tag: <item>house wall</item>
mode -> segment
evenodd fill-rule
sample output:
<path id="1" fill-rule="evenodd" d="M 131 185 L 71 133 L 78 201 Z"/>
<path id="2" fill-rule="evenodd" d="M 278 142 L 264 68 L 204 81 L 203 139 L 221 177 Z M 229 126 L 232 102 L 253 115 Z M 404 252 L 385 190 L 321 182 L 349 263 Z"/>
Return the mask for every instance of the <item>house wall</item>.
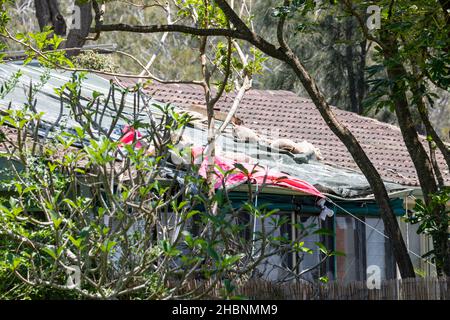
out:
<path id="1" fill-rule="evenodd" d="M 428 236 L 423 234 L 417 234 L 418 224 L 412 225 L 414 224 L 406 223 L 403 218 L 399 218 L 398 220 L 401 232 L 409 253 L 412 262 L 417 275 L 422 276 L 436 276 L 436 268 L 430 261 L 425 259 L 421 257 L 428 252 L 433 249 L 432 239 Z"/>

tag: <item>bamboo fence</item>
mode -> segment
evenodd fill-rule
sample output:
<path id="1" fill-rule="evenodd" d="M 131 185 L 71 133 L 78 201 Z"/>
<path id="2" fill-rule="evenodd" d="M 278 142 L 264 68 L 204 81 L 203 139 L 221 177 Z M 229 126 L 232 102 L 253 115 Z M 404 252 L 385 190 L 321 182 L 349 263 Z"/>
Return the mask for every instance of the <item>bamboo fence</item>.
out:
<path id="1" fill-rule="evenodd" d="M 379 289 L 369 289 L 365 281 L 342 283 L 336 281 L 325 284 L 313 284 L 306 282 L 292 282 L 280 284 L 259 279 L 248 281 L 239 285 L 234 284 L 235 288 L 229 296 L 238 296 L 252 300 L 262 300 L 266 299 L 275 300 L 450 300 L 450 278 L 417 278 L 385 280 L 381 282 Z M 197 294 L 203 290 L 209 291 L 202 297 L 205 299 L 222 299 L 226 297 L 224 287 L 220 284 L 216 284 L 212 285 L 209 281 L 194 280 L 189 282 L 183 291 L 187 292 L 196 288 L 198 289 Z"/>

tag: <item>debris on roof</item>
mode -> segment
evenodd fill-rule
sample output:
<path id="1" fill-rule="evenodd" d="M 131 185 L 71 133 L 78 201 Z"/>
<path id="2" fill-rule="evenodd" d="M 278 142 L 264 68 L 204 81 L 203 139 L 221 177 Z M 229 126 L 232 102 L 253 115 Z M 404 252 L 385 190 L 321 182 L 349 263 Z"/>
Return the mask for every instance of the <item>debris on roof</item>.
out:
<path id="1" fill-rule="evenodd" d="M 233 134 L 235 138 L 239 141 L 256 142 L 260 141 L 260 136 L 253 130 L 244 126 L 237 125 L 239 126 L 233 126 Z"/>
<path id="2" fill-rule="evenodd" d="M 297 143 L 289 139 L 285 138 L 280 138 L 282 139 L 277 139 L 273 141 L 270 145 L 271 148 L 276 149 L 285 150 L 290 152 L 293 154 L 301 154 L 314 155 L 317 160 L 322 160 L 323 158 L 320 152 L 320 150 L 310 143 L 305 140 L 301 143 Z"/>

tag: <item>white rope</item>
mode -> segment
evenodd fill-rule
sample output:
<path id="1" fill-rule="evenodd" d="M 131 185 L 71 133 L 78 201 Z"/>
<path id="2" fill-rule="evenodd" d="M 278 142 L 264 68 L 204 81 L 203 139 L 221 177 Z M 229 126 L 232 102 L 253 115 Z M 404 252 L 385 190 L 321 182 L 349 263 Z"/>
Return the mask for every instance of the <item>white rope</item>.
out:
<path id="1" fill-rule="evenodd" d="M 256 224 L 257 220 L 255 215 L 253 215 L 253 225 L 252 242 L 252 257 L 254 256 L 256 243 L 255 244 L 256 236 Z M 257 207 L 258 203 L 258 192 L 259 186 L 257 182 L 256 183 L 256 187 L 255 204 L 255 208 Z M 263 222 L 264 224 L 264 221 Z"/>
<path id="2" fill-rule="evenodd" d="M 349 211 L 338 205 L 330 199 L 326 197 L 327 201 L 328 201 L 345 212 L 365 225 L 371 229 L 372 229 L 387 239 L 390 239 L 387 235 L 368 224 L 367 223 L 351 213 Z M 413 255 L 431 265 L 434 267 L 436 266 L 430 262 L 414 252 L 407 248 L 408 253 L 409 253 Z"/>
<path id="3" fill-rule="evenodd" d="M 258 200 L 259 186 L 257 180 L 256 183 L 256 188 L 255 192 L 256 190 L 255 194 L 256 192 L 255 199 L 255 207 L 259 206 L 258 205 Z"/>
<path id="4" fill-rule="evenodd" d="M 328 201 L 348 214 L 359 221 L 384 237 L 388 239 L 389 239 L 389 237 L 380 231 L 368 224 L 364 221 L 351 213 L 328 198 L 327 197 L 327 201 Z"/>
<path id="5" fill-rule="evenodd" d="M 406 244 L 408 251 L 409 249 L 409 225 L 410 224 L 406 223 Z M 406 214 L 408 214 L 408 204 L 407 197 L 404 198 L 405 208 Z"/>

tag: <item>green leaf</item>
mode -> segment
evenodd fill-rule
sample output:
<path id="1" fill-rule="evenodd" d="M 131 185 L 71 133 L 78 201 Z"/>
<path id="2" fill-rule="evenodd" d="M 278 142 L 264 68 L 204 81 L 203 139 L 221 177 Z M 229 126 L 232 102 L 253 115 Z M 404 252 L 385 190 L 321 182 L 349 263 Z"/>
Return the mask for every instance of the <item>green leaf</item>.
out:
<path id="1" fill-rule="evenodd" d="M 105 240 L 103 244 L 102 244 L 100 249 L 101 249 L 102 252 L 109 253 L 113 247 L 117 244 L 117 242 L 108 240 Z"/>
<path id="2" fill-rule="evenodd" d="M 79 236 L 79 237 L 84 238 L 86 238 L 89 234 L 91 228 L 89 227 L 85 227 L 80 231 Z"/>
<path id="3" fill-rule="evenodd" d="M 48 247 L 46 247 L 41 250 L 43 251 L 49 255 L 55 260 L 57 259 L 57 255 L 55 251 L 52 249 Z"/>
<path id="4" fill-rule="evenodd" d="M 20 264 L 21 260 L 20 257 L 17 256 L 13 254 L 9 253 L 8 252 L 7 257 L 8 261 L 10 265 L 9 266 L 12 271 L 16 270 Z"/>
<path id="5" fill-rule="evenodd" d="M 184 237 L 184 239 L 187 245 L 191 248 L 193 248 L 195 243 L 194 244 L 194 240 L 191 233 L 190 232 L 185 230 L 185 231 L 182 232 L 182 233 Z"/>
<path id="6" fill-rule="evenodd" d="M 243 173 L 244 173 L 247 177 L 249 173 L 248 170 L 244 167 L 245 166 L 239 163 L 235 163 L 234 166 L 237 169 Z"/>
<path id="7" fill-rule="evenodd" d="M 208 244 L 207 249 L 208 254 L 212 257 L 214 261 L 220 261 L 220 258 L 218 254 L 214 248 L 213 249 L 212 245 Z"/>
<path id="8" fill-rule="evenodd" d="M 69 234 L 68 238 L 76 248 L 80 249 L 81 247 L 81 243 L 83 239 L 84 238 L 80 238 L 76 239 L 74 238 L 70 235 Z"/>
<path id="9" fill-rule="evenodd" d="M 231 255 L 233 256 L 227 255 L 226 254 L 222 262 L 222 266 L 225 268 L 229 267 L 233 265 L 244 257 L 244 254 L 239 254 L 235 255 Z"/>
<path id="10" fill-rule="evenodd" d="M 74 127 L 75 131 L 76 131 L 77 135 L 80 139 L 84 139 L 85 135 L 85 130 L 81 127 Z"/>
<path id="11" fill-rule="evenodd" d="M 186 214 L 184 219 L 187 220 L 191 218 L 195 215 L 200 213 L 201 212 L 197 210 L 194 210 L 190 211 Z"/>
<path id="12" fill-rule="evenodd" d="M 330 255 L 335 256 L 345 256 L 347 255 L 343 252 L 339 251 L 332 251 L 330 254 Z"/>
<path id="13" fill-rule="evenodd" d="M 62 222 L 63 222 L 63 218 L 58 215 L 57 213 L 52 210 L 50 211 L 51 215 L 52 221 L 56 229 L 58 229 Z"/>
<path id="14" fill-rule="evenodd" d="M 230 279 L 225 279 L 224 281 L 224 285 L 226 290 L 228 294 L 234 291 L 235 287 L 236 288 L 232 283 Z"/>
<path id="15" fill-rule="evenodd" d="M 172 246 L 168 240 L 162 240 L 161 243 L 164 253 L 169 256 L 176 256 L 180 254 L 181 252 L 181 251 Z"/>
<path id="16" fill-rule="evenodd" d="M 77 208 L 76 204 L 70 199 L 66 198 L 67 199 L 63 199 L 63 202 L 67 204 L 71 207 L 75 209 L 76 208 Z"/>
<path id="17" fill-rule="evenodd" d="M 318 247 L 321 252 L 327 255 L 329 253 L 328 250 L 324 244 L 320 242 L 315 242 L 315 243 Z"/>

